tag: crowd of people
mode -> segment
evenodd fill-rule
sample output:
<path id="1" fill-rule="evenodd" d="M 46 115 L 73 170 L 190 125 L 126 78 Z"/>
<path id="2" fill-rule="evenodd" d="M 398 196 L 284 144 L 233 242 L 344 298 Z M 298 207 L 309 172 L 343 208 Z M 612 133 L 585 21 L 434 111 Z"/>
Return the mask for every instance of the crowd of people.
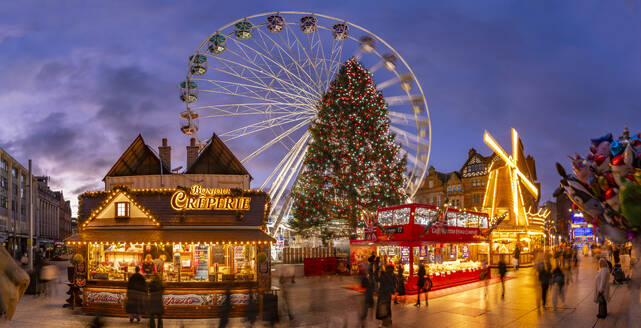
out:
<path id="1" fill-rule="evenodd" d="M 365 321 L 370 313 L 373 312 L 376 319 L 381 321 L 381 327 L 392 327 L 392 302 L 399 305 L 399 300 L 404 303 L 406 299 L 407 292 L 406 288 L 414 288 L 417 292 L 417 301 L 414 306 L 421 307 L 421 294 L 425 294 L 424 297 L 426 307 L 428 304 L 428 297 L 427 292 L 431 289 L 432 283 L 423 264 L 420 264 L 418 268 L 416 286 L 406 286 L 407 279 L 404 274 L 403 266 L 399 264 L 395 274 L 395 266 L 390 264 L 388 261 L 383 260 L 373 252 L 366 263 L 362 266 L 361 286 L 365 291 L 362 311 L 360 317 L 362 326 L 365 326 Z M 375 303 L 374 296 L 376 293 L 378 296 Z"/>
<path id="2" fill-rule="evenodd" d="M 578 272 L 578 250 L 570 244 L 564 243 L 546 252 L 540 250 L 535 253 L 535 268 L 539 286 L 541 291 L 537 298 L 540 305 L 544 308 L 548 303 L 548 294 L 552 294 L 553 298 L 552 300 L 553 308 L 556 310 L 560 301 L 565 304 L 565 292 L 568 287 Z"/>

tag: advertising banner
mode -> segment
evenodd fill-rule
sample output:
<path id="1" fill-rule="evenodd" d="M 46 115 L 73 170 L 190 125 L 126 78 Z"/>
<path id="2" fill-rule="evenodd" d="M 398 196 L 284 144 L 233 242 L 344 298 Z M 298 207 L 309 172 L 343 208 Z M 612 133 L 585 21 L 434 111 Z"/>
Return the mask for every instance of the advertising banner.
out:
<path id="1" fill-rule="evenodd" d="M 190 306 L 211 305 L 213 302 L 213 294 L 164 294 L 163 297 L 163 302 L 165 306 Z"/>
<path id="2" fill-rule="evenodd" d="M 96 291 L 87 291 L 87 302 L 90 303 L 116 304 L 122 304 L 124 301 L 125 293 L 112 292 Z"/>

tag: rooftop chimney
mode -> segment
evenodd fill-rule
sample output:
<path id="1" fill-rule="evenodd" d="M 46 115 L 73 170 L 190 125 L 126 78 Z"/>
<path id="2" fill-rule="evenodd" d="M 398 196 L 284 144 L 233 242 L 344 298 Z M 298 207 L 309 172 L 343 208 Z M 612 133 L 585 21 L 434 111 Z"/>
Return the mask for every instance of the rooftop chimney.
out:
<path id="1" fill-rule="evenodd" d="M 190 140 L 190 145 L 186 147 L 187 149 L 187 169 L 189 169 L 194 161 L 196 160 L 198 154 L 199 146 L 196 145 L 196 139 L 192 137 Z"/>
<path id="2" fill-rule="evenodd" d="M 162 161 L 166 164 L 169 169 L 171 169 L 171 148 L 172 147 L 168 146 L 167 140 L 168 139 L 164 138 L 162 140 L 162 144 L 163 145 L 158 148 L 159 152 L 159 156 L 161 160 Z M 167 174 L 171 173 L 172 172 L 167 172 Z"/>

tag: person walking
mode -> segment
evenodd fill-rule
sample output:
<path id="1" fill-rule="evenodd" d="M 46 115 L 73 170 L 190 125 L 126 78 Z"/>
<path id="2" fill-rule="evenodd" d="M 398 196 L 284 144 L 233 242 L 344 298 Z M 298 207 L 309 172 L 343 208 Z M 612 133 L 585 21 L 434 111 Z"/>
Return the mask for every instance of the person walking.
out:
<path id="1" fill-rule="evenodd" d="M 361 327 L 366 327 L 366 321 L 369 311 L 373 308 L 374 302 L 374 289 L 373 280 L 369 274 L 366 273 L 361 276 L 361 285 L 365 290 L 365 294 L 364 294 L 362 311 L 360 317 L 360 321 Z"/>
<path id="2" fill-rule="evenodd" d="M 249 298 L 247 308 L 246 316 L 246 320 L 249 325 L 249 327 L 253 327 L 257 321 L 259 309 L 259 305 L 256 299 L 255 295 L 255 291 L 251 288 L 249 291 Z"/>
<path id="3" fill-rule="evenodd" d="M 393 267 L 388 266 L 385 271 L 381 274 L 380 281 L 380 285 L 377 303 L 376 312 L 376 319 L 383 321 L 382 322 L 382 327 L 391 327 L 392 325 L 391 301 L 392 295 L 396 289 L 396 279 L 393 273 Z"/>
<path id="4" fill-rule="evenodd" d="M 514 252 L 514 258 L 513 263 L 514 267 L 514 271 L 518 271 L 519 267 L 520 256 L 521 250 L 519 245 L 517 244 L 516 244 Z"/>
<path id="5" fill-rule="evenodd" d="M 141 319 L 141 313 L 143 313 L 143 304 L 147 290 L 145 278 L 140 274 L 140 267 L 136 266 L 135 270 L 135 274 L 130 277 L 127 286 L 127 299 L 125 307 L 126 313 L 130 314 L 129 315 L 129 321 L 133 323 L 134 315 L 139 323 Z"/>
<path id="6" fill-rule="evenodd" d="M 149 291 L 148 310 L 150 317 L 150 328 L 156 328 L 156 321 L 157 323 L 157 328 L 163 328 L 162 316 L 164 312 L 163 296 L 164 288 L 161 280 L 159 275 L 155 274 L 152 279 L 149 285 Z"/>
<path id="7" fill-rule="evenodd" d="M 541 289 L 541 294 L 542 306 L 545 307 L 546 303 L 549 285 L 551 278 L 549 262 L 546 260 L 543 261 L 538 269 L 538 277 Z"/>
<path id="8" fill-rule="evenodd" d="M 558 299 L 561 299 L 562 302 L 565 303 L 564 292 L 565 279 L 563 271 L 560 265 L 557 263 L 556 267 L 553 271 L 551 275 L 552 275 L 553 290 L 554 294 L 553 301 L 553 305 L 555 310 L 557 309 Z"/>
<path id="9" fill-rule="evenodd" d="M 501 282 L 502 286 L 502 293 L 501 297 L 504 298 L 505 288 L 504 281 L 507 271 L 507 266 L 504 260 L 501 258 L 499 261 L 498 265 L 498 269 Z"/>
<path id="10" fill-rule="evenodd" d="M 594 302 L 599 304 L 597 318 L 603 318 L 607 317 L 607 299 L 609 295 L 609 282 L 610 272 L 606 260 L 602 258 L 599 262 L 599 266 L 600 270 L 597 274 L 595 279 Z"/>
<path id="11" fill-rule="evenodd" d="M 291 278 L 287 275 L 282 275 L 279 277 L 279 281 L 282 294 L 281 293 L 283 300 L 283 305 L 287 310 L 287 314 L 290 321 L 294 319 L 293 312 L 291 308 L 290 291 L 288 284 L 288 282 L 291 282 Z M 321 300 L 317 300 L 313 299 L 315 301 L 320 301 Z"/>
<path id="12" fill-rule="evenodd" d="M 223 302 L 222 307 L 220 314 L 219 324 L 218 328 L 226 328 L 229 323 L 229 319 L 231 312 L 232 308 L 231 297 L 231 283 L 227 282 L 225 293 L 225 298 Z"/>
<path id="13" fill-rule="evenodd" d="M 396 304 L 398 304 L 398 299 L 402 297 L 402 302 L 405 302 L 406 295 L 405 286 L 404 270 L 402 265 L 399 265 L 396 279 L 397 283 L 396 294 L 396 298 L 394 302 Z"/>
<path id="14" fill-rule="evenodd" d="M 428 298 L 426 284 L 427 286 L 427 281 L 429 278 L 427 277 L 426 270 L 423 264 L 419 264 L 419 269 L 417 274 L 418 276 L 417 287 L 418 291 L 417 296 L 417 301 L 415 305 L 416 307 L 420 307 L 420 297 L 422 292 L 426 292 L 426 296 L 425 297 L 426 301 L 426 305 L 428 305 Z M 431 280 L 430 282 L 430 288 L 431 286 Z"/>

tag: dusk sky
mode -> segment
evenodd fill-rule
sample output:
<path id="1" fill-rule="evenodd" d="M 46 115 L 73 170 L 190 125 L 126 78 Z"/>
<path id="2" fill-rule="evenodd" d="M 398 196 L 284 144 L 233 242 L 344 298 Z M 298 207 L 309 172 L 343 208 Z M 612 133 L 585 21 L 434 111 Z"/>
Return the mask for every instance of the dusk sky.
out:
<path id="1" fill-rule="evenodd" d="M 183 165 L 188 138 L 179 132 L 178 115 L 185 107 L 178 98 L 177 83 L 185 78 L 188 58 L 207 36 L 231 21 L 258 13 L 285 10 L 318 12 L 343 19 L 371 30 L 392 45 L 412 67 L 427 97 L 432 123 L 432 148 L 430 164 L 440 171 L 459 170 L 471 146 L 486 156 L 491 152 L 481 139 L 486 128 L 509 152 L 511 126 L 520 132 L 526 153 L 535 157 L 542 190 L 541 203 L 550 199 L 559 179 L 553 164 L 558 161 L 569 167 L 567 154 L 587 152 L 589 139 L 611 132 L 619 136 L 626 122 L 633 133 L 641 132 L 641 5 L 638 0 L 582 1 L 323 1 L 113 1 L 100 4 L 84 1 L 3 1 L 0 5 L 0 146 L 26 166 L 28 159 L 33 159 L 36 174 L 50 175 L 53 189 L 61 189 L 75 205 L 78 193 L 103 188 L 102 178 L 139 132 L 154 149 L 165 136 L 173 148 L 173 166 Z M 253 186 L 258 188 L 269 171 L 264 164 L 247 167 L 256 179 Z M 202 134 L 214 132 L 212 127 L 201 121 Z"/>

